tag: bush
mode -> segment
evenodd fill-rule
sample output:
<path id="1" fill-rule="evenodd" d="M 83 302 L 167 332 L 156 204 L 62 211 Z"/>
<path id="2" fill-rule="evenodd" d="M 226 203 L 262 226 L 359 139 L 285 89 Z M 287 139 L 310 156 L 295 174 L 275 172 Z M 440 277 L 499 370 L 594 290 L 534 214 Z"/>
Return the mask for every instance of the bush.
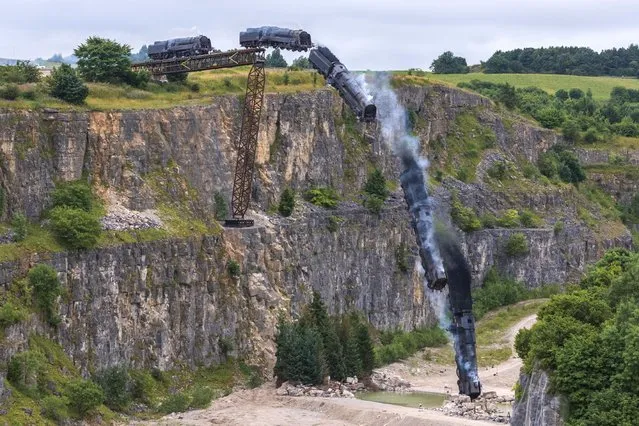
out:
<path id="1" fill-rule="evenodd" d="M 27 315 L 25 311 L 10 301 L 5 301 L 0 308 L 0 329 L 17 323 L 26 319 Z"/>
<path id="2" fill-rule="evenodd" d="M 327 229 L 331 232 L 335 232 L 339 230 L 340 225 L 344 220 L 344 219 L 338 216 L 329 216 L 328 219 Z"/>
<path id="3" fill-rule="evenodd" d="M 90 213 L 93 206 L 93 196 L 91 188 L 85 181 L 77 180 L 79 181 L 74 181 L 58 184 L 52 193 L 52 199 L 53 207 L 68 207 L 76 209 L 80 209 Z"/>
<path id="4" fill-rule="evenodd" d="M 481 229 L 481 223 L 473 209 L 462 205 L 456 194 L 453 194 L 451 198 L 451 217 L 453 222 L 464 232 L 472 232 Z"/>
<path id="5" fill-rule="evenodd" d="M 382 199 L 383 202 L 389 196 L 389 192 L 386 186 L 386 180 L 380 169 L 376 169 L 369 174 L 367 181 L 364 187 L 364 192 L 369 195 Z"/>
<path id="6" fill-rule="evenodd" d="M 88 88 L 77 75 L 76 71 L 67 64 L 61 64 L 58 68 L 54 69 L 48 81 L 49 92 L 51 96 L 73 104 L 82 104 L 85 100 L 89 92 Z"/>
<path id="7" fill-rule="evenodd" d="M 16 213 L 11 222 L 12 229 L 15 235 L 16 241 L 22 241 L 26 238 L 27 232 L 27 220 L 24 214 L 20 213 Z"/>
<path id="8" fill-rule="evenodd" d="M 7 100 L 14 100 L 18 98 L 20 92 L 18 86 L 14 84 L 7 84 L 7 85 L 0 89 L 0 98 Z"/>
<path id="9" fill-rule="evenodd" d="M 28 350 L 16 354 L 10 358 L 7 373 L 7 380 L 12 384 L 22 391 L 32 396 L 36 396 L 44 375 L 44 369 L 46 360 L 42 353 L 36 351 Z"/>
<path id="10" fill-rule="evenodd" d="M 400 245 L 396 248 L 395 253 L 395 257 L 397 268 L 401 273 L 407 273 L 409 270 L 409 250 L 406 244 L 400 242 Z"/>
<path id="11" fill-rule="evenodd" d="M 503 161 L 499 161 L 492 164 L 487 170 L 487 174 L 491 177 L 496 179 L 501 180 L 505 179 L 509 170 L 508 164 Z"/>
<path id="12" fill-rule="evenodd" d="M 69 249 L 85 249 L 93 247 L 96 245 L 101 232 L 101 226 L 99 220 L 93 215 L 83 210 L 66 207 L 56 207 L 50 211 L 49 216 L 51 220 L 51 227 L 53 232 L 56 237 L 63 245 Z"/>
<path id="13" fill-rule="evenodd" d="M 520 221 L 522 225 L 527 228 L 537 228 L 541 227 L 543 223 L 542 219 L 533 212 L 525 208 L 519 215 Z"/>
<path id="14" fill-rule="evenodd" d="M 507 209 L 503 216 L 497 219 L 497 224 L 502 227 L 509 228 L 514 228 L 520 226 L 520 217 L 518 211 L 513 209 Z"/>
<path id="15" fill-rule="evenodd" d="M 339 200 L 339 197 L 334 189 L 325 187 L 319 187 L 321 188 L 310 189 L 306 194 L 308 201 L 316 205 L 326 208 L 332 209 L 336 208 Z"/>
<path id="16" fill-rule="evenodd" d="M 496 216 L 490 213 L 485 213 L 487 214 L 483 214 L 480 218 L 481 226 L 484 228 L 488 229 L 492 229 L 496 227 L 497 225 L 497 220 Z"/>
<path id="17" fill-rule="evenodd" d="M 88 412 L 96 408 L 104 402 L 104 394 L 101 388 L 95 383 L 87 380 L 79 379 L 75 379 L 68 384 L 65 394 L 69 401 L 69 405 L 80 417 L 84 417 Z"/>
<path id="18" fill-rule="evenodd" d="M 520 233 L 516 233 L 511 235 L 508 239 L 506 243 L 505 250 L 507 255 L 513 257 L 517 256 L 521 256 L 529 253 L 528 243 L 524 234 Z"/>
<path id="19" fill-rule="evenodd" d="M 556 235 L 563 231 L 564 227 L 564 222 L 560 220 L 559 220 L 557 221 L 556 221 L 553 227 L 554 234 Z"/>
<path id="20" fill-rule="evenodd" d="M 27 276 L 30 284 L 33 289 L 34 296 L 38 307 L 44 314 L 47 321 L 52 325 L 56 325 L 58 321 L 56 301 L 58 297 L 62 294 L 62 289 L 56 271 L 50 265 L 39 264 L 30 270 Z"/>
<path id="21" fill-rule="evenodd" d="M 227 268 L 228 272 L 231 277 L 236 278 L 240 276 L 240 267 L 239 263 L 233 260 L 229 260 L 227 263 Z"/>
<path id="22" fill-rule="evenodd" d="M 598 142 L 600 138 L 599 135 L 598 131 L 594 128 L 590 127 L 592 128 L 588 128 L 583 137 L 584 142 L 589 143 L 594 143 Z"/>
<path id="23" fill-rule="evenodd" d="M 181 392 L 179 392 L 169 396 L 159 407 L 158 410 L 161 413 L 166 414 L 184 412 L 188 410 L 190 403 L 190 399 L 188 395 Z"/>
<path id="24" fill-rule="evenodd" d="M 64 424 L 68 420 L 68 416 L 66 402 L 61 398 L 57 396 L 51 395 L 47 395 L 41 402 L 42 410 L 42 414 L 47 418 L 54 421 L 58 424 Z"/>
<path id="25" fill-rule="evenodd" d="M 220 192 L 216 192 L 214 196 L 215 212 L 215 218 L 219 221 L 226 219 L 228 215 L 228 209 L 226 200 Z"/>
<path id="26" fill-rule="evenodd" d="M 281 215 L 285 217 L 289 217 L 293 213 L 295 206 L 295 194 L 293 190 L 287 187 L 282 193 L 280 197 L 280 201 L 278 206 L 278 210 Z"/>
<path id="27" fill-rule="evenodd" d="M 132 397 L 131 391 L 132 387 L 132 381 L 127 368 L 123 366 L 113 366 L 96 373 L 94 380 L 100 385 L 104 393 L 105 403 L 109 408 L 120 411 L 124 410 L 128 406 L 131 401 Z"/>
<path id="28" fill-rule="evenodd" d="M 182 83 L 186 82 L 188 75 L 189 74 L 185 72 L 183 73 L 174 73 L 168 74 L 166 75 L 167 79 L 168 82 L 175 83 Z"/>
<path id="29" fill-rule="evenodd" d="M 380 339 L 383 344 L 375 349 L 375 357 L 377 366 L 385 365 L 408 357 L 420 350 L 426 347 L 439 347 L 445 345 L 448 340 L 444 331 L 440 327 L 435 327 L 415 329 L 409 332 L 399 330 L 382 332 Z"/>
<path id="30" fill-rule="evenodd" d="M 375 214 L 379 214 L 380 213 L 382 209 L 384 204 L 384 200 L 376 196 L 369 196 L 365 198 L 364 202 L 364 206 L 369 209 L 369 211 Z"/>
<path id="31" fill-rule="evenodd" d="M 211 388 L 207 387 L 198 386 L 193 390 L 189 407 L 191 409 L 202 409 L 207 408 L 210 404 L 215 394 Z"/>

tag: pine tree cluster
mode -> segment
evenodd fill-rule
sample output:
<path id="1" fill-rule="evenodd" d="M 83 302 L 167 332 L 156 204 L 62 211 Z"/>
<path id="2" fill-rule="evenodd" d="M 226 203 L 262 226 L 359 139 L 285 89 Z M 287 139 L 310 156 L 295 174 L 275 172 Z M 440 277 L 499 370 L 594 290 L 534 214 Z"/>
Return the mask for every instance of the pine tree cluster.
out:
<path id="1" fill-rule="evenodd" d="M 308 384 L 320 384 L 327 375 L 333 380 L 341 381 L 353 376 L 362 377 L 369 375 L 372 371 L 375 360 L 372 340 L 370 335 L 368 322 L 355 313 L 337 318 L 330 318 L 318 292 L 314 292 L 312 303 L 306 307 L 302 316 L 297 322 L 291 322 L 281 319 L 278 326 L 279 333 L 276 339 L 277 350 L 276 355 L 277 359 L 274 371 L 279 383 L 286 381 L 293 381 Z"/>

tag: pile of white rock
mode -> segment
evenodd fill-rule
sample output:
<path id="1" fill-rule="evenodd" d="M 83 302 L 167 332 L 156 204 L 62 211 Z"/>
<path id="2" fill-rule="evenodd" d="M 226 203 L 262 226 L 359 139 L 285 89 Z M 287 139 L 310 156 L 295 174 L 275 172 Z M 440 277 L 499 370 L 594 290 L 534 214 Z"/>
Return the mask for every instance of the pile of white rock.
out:
<path id="1" fill-rule="evenodd" d="M 326 384 L 319 386 L 312 386 L 300 384 L 295 384 L 288 382 L 284 382 L 276 391 L 276 395 L 281 396 L 291 396 L 296 397 L 305 396 L 330 398 L 331 397 L 354 398 L 354 392 L 364 389 L 364 384 L 358 381 L 356 377 L 352 378 L 350 377 L 346 379 L 346 383 L 328 381 Z"/>
<path id="2" fill-rule="evenodd" d="M 107 230 L 119 231 L 143 229 L 158 228 L 162 228 L 162 222 L 158 216 L 152 211 L 149 210 L 141 212 L 127 209 L 122 206 L 112 206 L 107 213 L 101 220 L 102 229 Z"/>
<path id="3" fill-rule="evenodd" d="M 371 376 L 370 380 L 372 387 L 382 391 L 397 392 L 410 392 L 411 384 L 407 381 L 397 376 L 390 375 L 383 371 L 375 370 Z"/>
<path id="4" fill-rule="evenodd" d="M 469 418 L 475 420 L 493 421 L 500 423 L 510 423 L 510 411 L 498 406 L 499 403 L 511 403 L 514 399 L 510 397 L 497 396 L 495 392 L 486 392 L 472 402 L 470 397 L 466 395 L 449 396 L 443 407 L 439 409 L 448 415 L 453 416 Z"/>

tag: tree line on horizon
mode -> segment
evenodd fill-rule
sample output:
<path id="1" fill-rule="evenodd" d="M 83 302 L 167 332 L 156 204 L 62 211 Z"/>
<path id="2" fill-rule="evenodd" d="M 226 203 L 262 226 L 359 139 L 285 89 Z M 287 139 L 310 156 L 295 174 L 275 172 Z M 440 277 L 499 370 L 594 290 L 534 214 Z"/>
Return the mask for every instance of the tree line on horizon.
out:
<path id="1" fill-rule="evenodd" d="M 522 48 L 506 51 L 498 50 L 486 61 L 477 66 L 468 67 L 465 58 L 455 55 L 449 51 L 444 52 L 432 62 L 431 68 L 434 73 L 448 74 L 457 73 L 468 73 L 471 69 L 486 73 L 532 73 L 559 74 L 589 76 L 622 76 L 639 77 L 639 45 L 631 44 L 626 48 L 612 48 L 597 52 L 588 47 L 560 47 Z"/>

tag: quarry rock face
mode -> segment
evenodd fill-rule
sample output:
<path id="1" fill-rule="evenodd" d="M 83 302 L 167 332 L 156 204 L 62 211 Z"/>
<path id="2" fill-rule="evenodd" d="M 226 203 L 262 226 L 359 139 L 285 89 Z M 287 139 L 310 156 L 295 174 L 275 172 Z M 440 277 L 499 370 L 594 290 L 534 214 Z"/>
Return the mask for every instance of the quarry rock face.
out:
<path id="1" fill-rule="evenodd" d="M 522 375 L 519 382 L 523 389 L 522 398 L 514 403 L 512 416 L 510 424 L 516 426 L 560 426 L 564 424 L 561 418 L 560 409 L 560 396 L 552 395 L 548 392 L 549 382 L 549 378 L 547 373 L 542 370 L 534 369 L 530 376 Z"/>
<path id="2" fill-rule="evenodd" d="M 39 261 L 53 265 L 68 292 L 60 301 L 62 322 L 57 329 L 49 329 L 36 318 L 6 328 L 0 363 L 27 346 L 29 333 L 37 332 L 55 339 L 84 371 L 125 363 L 135 366 L 168 368 L 178 365 L 211 365 L 231 353 L 268 367 L 274 362 L 273 338 L 279 313 L 296 315 L 317 290 L 333 315 L 361 309 L 376 328 L 409 328 L 436 323 L 419 274 L 411 270 L 416 257 L 415 239 L 401 194 L 394 192 L 379 216 L 361 206 L 361 190 L 372 166 L 380 167 L 389 180 L 397 182 L 401 168 L 399 160 L 379 140 L 376 126 L 353 123 L 336 93 L 323 89 L 311 92 L 266 95 L 259 135 L 251 217 L 256 219 L 257 227 L 224 231 L 214 235 L 125 244 L 78 252 L 43 253 L 0 265 L 0 287 L 6 288 Z M 217 96 L 207 105 L 155 110 L 98 112 L 58 112 L 0 111 L 0 179 L 5 200 L 3 220 L 20 211 L 36 221 L 49 206 L 54 183 L 88 177 L 104 200 L 134 211 L 153 209 L 164 203 L 184 203 L 194 212 L 211 213 L 216 192 L 230 200 L 235 162 L 234 142 L 239 136 L 241 106 L 235 96 Z M 465 205 L 480 209 L 531 207 L 550 217 L 561 214 L 566 224 L 561 232 L 554 232 L 550 222 L 543 229 L 492 229 L 459 235 L 473 272 L 473 285 L 478 285 L 492 266 L 534 287 L 546 282 L 563 283 L 576 277 L 609 247 L 631 245 L 628 229 L 613 229 L 601 236 L 577 221 L 575 208 L 561 186 L 543 193 L 526 193 L 514 201 L 481 183 L 467 184 L 448 178 L 433 190 L 438 219 L 450 223 L 451 191 L 456 190 Z M 398 94 L 403 103 L 426 123 L 419 133 L 425 155 L 435 139 L 446 137 L 459 113 L 470 112 L 497 136 L 494 151 L 510 159 L 519 154 L 532 161 L 558 141 L 558 135 L 525 122 L 504 123 L 486 98 L 444 86 L 401 87 Z M 302 204 L 289 219 L 261 213 L 275 207 L 284 188 L 293 188 L 299 196 L 309 188 L 333 186 L 345 199 L 335 211 Z M 505 240 L 514 232 L 524 232 L 530 253 L 515 259 L 503 255 Z M 409 248 L 407 273 L 397 266 L 402 247 Z M 232 278 L 226 265 L 230 259 L 240 264 L 240 275 Z M 176 189 L 164 183 L 177 178 L 184 184 Z"/>

